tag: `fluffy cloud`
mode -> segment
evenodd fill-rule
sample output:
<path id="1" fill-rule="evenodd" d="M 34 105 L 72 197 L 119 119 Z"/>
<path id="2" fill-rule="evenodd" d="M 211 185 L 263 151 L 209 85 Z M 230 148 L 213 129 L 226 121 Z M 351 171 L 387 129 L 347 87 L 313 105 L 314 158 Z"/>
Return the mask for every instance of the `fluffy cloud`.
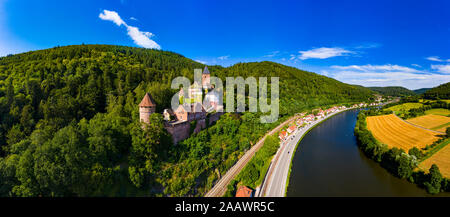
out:
<path id="1" fill-rule="evenodd" d="M 121 26 L 124 25 L 127 29 L 127 33 L 131 38 L 134 42 L 136 44 L 145 48 L 160 49 L 161 49 L 160 45 L 159 45 L 154 41 L 150 38 L 154 36 L 154 34 L 153 33 L 141 31 L 136 27 L 128 25 L 121 18 L 117 12 L 113 11 L 104 10 L 103 12 L 99 14 L 99 18 L 103 20 L 110 21 L 114 22 L 117 26 Z"/>
<path id="2" fill-rule="evenodd" d="M 332 48 L 323 47 L 321 48 L 317 48 L 306 51 L 299 51 L 300 54 L 298 58 L 302 60 L 311 59 L 325 59 L 338 56 L 345 56 L 343 55 L 354 53 L 354 52 L 341 48 L 336 47 Z"/>
<path id="3" fill-rule="evenodd" d="M 99 15 L 99 18 L 103 20 L 106 20 L 114 22 L 115 24 L 119 26 L 123 25 L 127 25 L 126 24 L 121 18 L 118 14 L 117 12 L 113 11 L 104 10 L 102 14 L 101 12 Z"/>
<path id="4" fill-rule="evenodd" d="M 330 73 L 331 77 L 346 83 L 357 84 L 365 86 L 403 86 L 410 89 L 416 89 L 426 87 L 433 87 L 446 82 L 450 82 L 450 75 L 444 74 L 438 74 L 419 70 L 404 66 L 394 65 L 389 64 L 383 65 L 369 65 L 332 66 L 330 68 L 331 72 Z"/>
<path id="5" fill-rule="evenodd" d="M 439 58 L 441 57 L 435 56 L 431 56 L 426 58 L 424 58 L 431 61 L 442 62 L 450 62 L 450 59 L 445 60 L 441 59 Z"/>
<path id="6" fill-rule="evenodd" d="M 448 65 L 431 65 L 431 68 L 435 70 L 436 70 L 441 73 L 450 74 L 450 64 L 446 64 Z"/>

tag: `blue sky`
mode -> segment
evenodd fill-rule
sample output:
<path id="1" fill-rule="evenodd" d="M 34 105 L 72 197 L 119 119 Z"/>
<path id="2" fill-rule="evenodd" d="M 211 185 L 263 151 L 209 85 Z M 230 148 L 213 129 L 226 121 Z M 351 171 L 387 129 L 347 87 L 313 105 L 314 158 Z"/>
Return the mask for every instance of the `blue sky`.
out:
<path id="1" fill-rule="evenodd" d="M 450 81 L 450 1 L 385 1 L 381 0 L 339 1 L 247 1 L 243 0 L 213 1 L 170 1 L 166 0 L 154 1 L 113 0 L 105 1 L 46 1 L 0 0 L 0 56 L 61 45 L 82 44 L 113 44 L 160 49 L 174 51 L 194 60 L 208 64 L 228 66 L 238 62 L 245 62 L 269 60 L 325 75 L 347 83 L 369 86 L 380 86 L 399 85 L 412 89 L 435 86 Z"/>

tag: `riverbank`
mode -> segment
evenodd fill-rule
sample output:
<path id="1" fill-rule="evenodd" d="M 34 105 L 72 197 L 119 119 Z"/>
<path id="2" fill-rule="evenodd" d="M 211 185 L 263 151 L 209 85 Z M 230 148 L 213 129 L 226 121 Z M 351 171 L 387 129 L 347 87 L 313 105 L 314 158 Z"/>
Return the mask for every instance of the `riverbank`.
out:
<path id="1" fill-rule="evenodd" d="M 355 135 L 358 141 L 358 145 L 368 158 L 370 158 L 379 163 L 379 165 L 398 178 L 403 179 L 415 184 L 420 187 L 426 189 L 429 194 L 436 194 L 442 192 L 450 192 L 450 180 L 443 177 L 442 176 L 437 166 L 433 164 L 427 174 L 418 167 L 423 153 L 416 146 L 406 152 L 402 149 L 396 148 L 389 148 L 377 140 L 375 138 L 370 130 L 368 130 L 366 119 L 367 117 L 379 115 L 378 113 L 371 111 L 373 112 L 363 112 L 358 115 L 357 122 L 355 128 Z"/>
<path id="2" fill-rule="evenodd" d="M 374 161 L 365 156 L 358 146 L 354 131 L 357 115 L 361 110 L 354 109 L 336 115 L 326 120 L 309 131 L 302 139 L 299 143 L 295 155 L 292 160 L 291 166 L 292 166 L 286 193 L 286 197 L 396 197 L 420 197 L 429 196 L 426 191 L 409 182 L 406 180 L 395 177 Z"/>

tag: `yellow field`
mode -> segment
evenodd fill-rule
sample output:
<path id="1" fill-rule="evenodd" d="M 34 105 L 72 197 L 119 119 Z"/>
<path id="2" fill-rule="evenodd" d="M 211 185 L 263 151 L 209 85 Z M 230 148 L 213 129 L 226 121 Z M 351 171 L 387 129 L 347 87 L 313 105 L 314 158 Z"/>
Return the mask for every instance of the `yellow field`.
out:
<path id="1" fill-rule="evenodd" d="M 450 110 L 446 109 L 438 108 L 437 109 L 433 109 L 425 111 L 425 114 L 432 114 L 436 115 L 449 116 L 450 114 Z"/>
<path id="2" fill-rule="evenodd" d="M 392 114 L 388 115 L 375 116 L 367 117 L 367 127 L 372 133 L 375 138 L 382 143 L 387 144 L 389 148 L 397 147 L 402 149 L 406 152 L 413 147 L 422 148 L 430 144 L 439 139 L 436 135 L 440 134 L 431 131 L 414 126 L 405 122 Z"/>
<path id="3" fill-rule="evenodd" d="M 397 114 L 399 114 L 408 111 L 413 108 L 419 108 L 423 106 L 423 104 L 421 103 L 404 103 L 402 104 L 393 106 L 385 109 L 386 110 L 393 111 Z"/>
<path id="4" fill-rule="evenodd" d="M 422 162 L 419 166 L 419 167 L 428 172 L 428 171 L 432 164 L 436 164 L 439 168 L 440 171 L 442 175 L 448 178 L 450 178 L 450 145 L 446 145 L 446 146 L 433 155 L 429 158 Z"/>
<path id="5" fill-rule="evenodd" d="M 449 117 L 431 114 L 427 114 L 429 115 L 426 115 L 410 119 L 406 120 L 411 123 L 425 128 L 434 130 L 442 132 L 445 132 L 446 128 L 450 123 L 450 119 Z"/>

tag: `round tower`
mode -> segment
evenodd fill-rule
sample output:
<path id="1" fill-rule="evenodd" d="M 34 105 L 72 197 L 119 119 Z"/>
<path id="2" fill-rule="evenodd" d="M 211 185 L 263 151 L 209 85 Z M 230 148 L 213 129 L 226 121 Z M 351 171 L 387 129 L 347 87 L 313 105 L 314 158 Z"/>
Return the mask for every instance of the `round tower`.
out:
<path id="1" fill-rule="evenodd" d="M 156 105 L 154 101 L 149 93 L 146 93 L 139 105 L 140 121 L 149 124 L 150 122 L 150 115 L 154 113 L 155 113 L 156 107 Z"/>

